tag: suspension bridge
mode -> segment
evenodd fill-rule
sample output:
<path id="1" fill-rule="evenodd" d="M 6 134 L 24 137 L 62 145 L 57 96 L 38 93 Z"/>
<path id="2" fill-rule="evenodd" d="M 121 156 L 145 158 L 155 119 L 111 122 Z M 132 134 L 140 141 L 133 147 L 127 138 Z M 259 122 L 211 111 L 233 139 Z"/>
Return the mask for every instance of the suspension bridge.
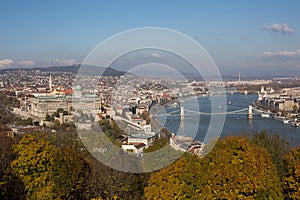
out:
<path id="1" fill-rule="evenodd" d="M 180 108 L 180 113 L 179 110 L 175 110 L 167 113 L 164 113 L 156 115 L 157 117 L 162 116 L 180 116 L 182 121 L 184 118 L 184 116 L 189 116 L 208 115 L 247 115 L 249 119 L 253 119 L 253 115 L 257 115 L 258 114 L 262 116 L 263 117 L 268 117 L 271 115 L 276 114 L 271 112 L 258 109 L 252 106 L 248 106 L 248 108 L 245 108 L 237 110 L 225 112 L 207 112 L 195 111 L 187 109 L 185 109 L 182 105 Z"/>

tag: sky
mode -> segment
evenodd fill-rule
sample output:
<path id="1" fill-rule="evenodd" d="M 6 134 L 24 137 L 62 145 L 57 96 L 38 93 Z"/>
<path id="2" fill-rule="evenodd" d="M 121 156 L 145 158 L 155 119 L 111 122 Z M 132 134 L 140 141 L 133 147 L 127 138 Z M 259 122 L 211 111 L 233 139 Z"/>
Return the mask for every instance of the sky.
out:
<path id="1" fill-rule="evenodd" d="M 76 63 L 81 63 L 93 48 L 106 39 L 113 35 L 130 29 L 146 27 L 161 27 L 176 30 L 191 37 L 205 48 L 221 71 L 234 72 L 242 71 L 246 73 L 252 71 L 268 72 L 273 71 L 300 71 L 300 0 L 280 1 L 272 0 L 268 1 L 259 0 L 245 1 L 232 0 L 222 1 L 210 0 L 206 1 L 146 0 L 109 1 L 91 0 L 86 1 L 72 0 L 51 0 L 47 1 L 33 0 L 20 1 L 14 0 L 0 0 L 0 69 L 18 67 L 35 67 L 69 65 Z"/>

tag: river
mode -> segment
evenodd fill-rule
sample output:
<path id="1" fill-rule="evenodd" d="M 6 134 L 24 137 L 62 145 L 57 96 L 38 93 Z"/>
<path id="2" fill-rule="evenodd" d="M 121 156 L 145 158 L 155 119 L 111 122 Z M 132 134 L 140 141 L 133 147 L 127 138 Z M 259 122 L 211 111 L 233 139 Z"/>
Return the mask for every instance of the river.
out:
<path id="1" fill-rule="evenodd" d="M 249 120 L 246 114 L 227 114 L 226 116 L 224 125 L 220 136 L 223 137 L 230 134 L 239 135 L 251 134 L 257 131 L 267 130 L 271 134 L 277 133 L 283 137 L 285 137 L 287 141 L 291 146 L 300 146 L 300 128 L 293 127 L 289 124 L 283 124 L 282 122 L 269 118 L 263 118 L 259 115 L 254 115 L 253 119 Z M 183 121 L 179 119 L 180 107 L 168 107 L 164 112 L 171 113 L 178 113 L 175 116 L 159 117 L 158 118 L 164 125 L 167 128 L 172 132 L 194 137 L 197 140 L 204 141 L 209 125 L 211 119 L 211 115 L 203 115 L 185 116 Z M 248 108 L 257 98 L 257 94 L 252 94 L 246 95 L 238 93 L 231 94 L 227 92 L 226 99 L 232 103 L 227 105 L 227 112 Z M 190 110 L 199 110 L 202 112 L 211 112 L 211 100 L 209 96 L 202 97 L 199 97 L 195 100 L 187 100 L 181 103 L 181 106 Z M 212 123 L 212 129 L 214 126 Z"/>

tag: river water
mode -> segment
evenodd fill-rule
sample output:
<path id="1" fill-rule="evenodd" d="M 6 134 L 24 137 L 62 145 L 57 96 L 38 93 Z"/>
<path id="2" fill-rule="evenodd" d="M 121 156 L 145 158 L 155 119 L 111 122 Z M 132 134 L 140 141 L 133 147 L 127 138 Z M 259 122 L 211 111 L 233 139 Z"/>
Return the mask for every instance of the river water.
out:
<path id="1" fill-rule="evenodd" d="M 242 114 L 227 114 L 225 117 L 225 122 L 220 135 L 222 137 L 230 134 L 237 135 L 251 134 L 257 131 L 267 130 L 271 134 L 277 133 L 286 138 L 287 142 L 292 146 L 300 146 L 300 128 L 293 127 L 289 124 L 283 124 L 282 122 L 269 118 L 263 118 L 259 115 L 254 115 L 253 119 L 249 120 L 247 117 L 246 110 Z M 169 107 L 163 112 L 171 113 L 175 113 L 174 116 L 158 117 L 158 118 L 164 125 L 167 128 L 172 132 L 194 137 L 196 140 L 205 141 L 204 139 L 207 133 L 211 119 L 211 115 L 201 115 L 185 116 L 183 121 L 179 119 L 180 107 Z M 238 93 L 231 94 L 227 93 L 226 97 L 227 101 L 232 103 L 227 105 L 227 112 L 248 108 L 257 98 L 257 94 L 252 94 L 246 95 Z M 180 104 L 186 109 L 204 112 L 211 112 L 211 99 L 208 95 L 191 100 L 188 99 Z M 211 123 L 211 128 L 213 129 L 215 125 Z M 188 114 L 186 110 L 184 114 Z"/>

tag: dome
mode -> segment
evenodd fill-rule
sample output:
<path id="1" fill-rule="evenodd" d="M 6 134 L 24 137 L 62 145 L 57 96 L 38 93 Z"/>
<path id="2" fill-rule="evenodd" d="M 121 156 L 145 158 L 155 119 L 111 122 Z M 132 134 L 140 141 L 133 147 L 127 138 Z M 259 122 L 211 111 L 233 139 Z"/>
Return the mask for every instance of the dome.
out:
<path id="1" fill-rule="evenodd" d="M 82 89 L 80 85 L 77 85 L 75 88 L 75 90 L 81 90 Z"/>

